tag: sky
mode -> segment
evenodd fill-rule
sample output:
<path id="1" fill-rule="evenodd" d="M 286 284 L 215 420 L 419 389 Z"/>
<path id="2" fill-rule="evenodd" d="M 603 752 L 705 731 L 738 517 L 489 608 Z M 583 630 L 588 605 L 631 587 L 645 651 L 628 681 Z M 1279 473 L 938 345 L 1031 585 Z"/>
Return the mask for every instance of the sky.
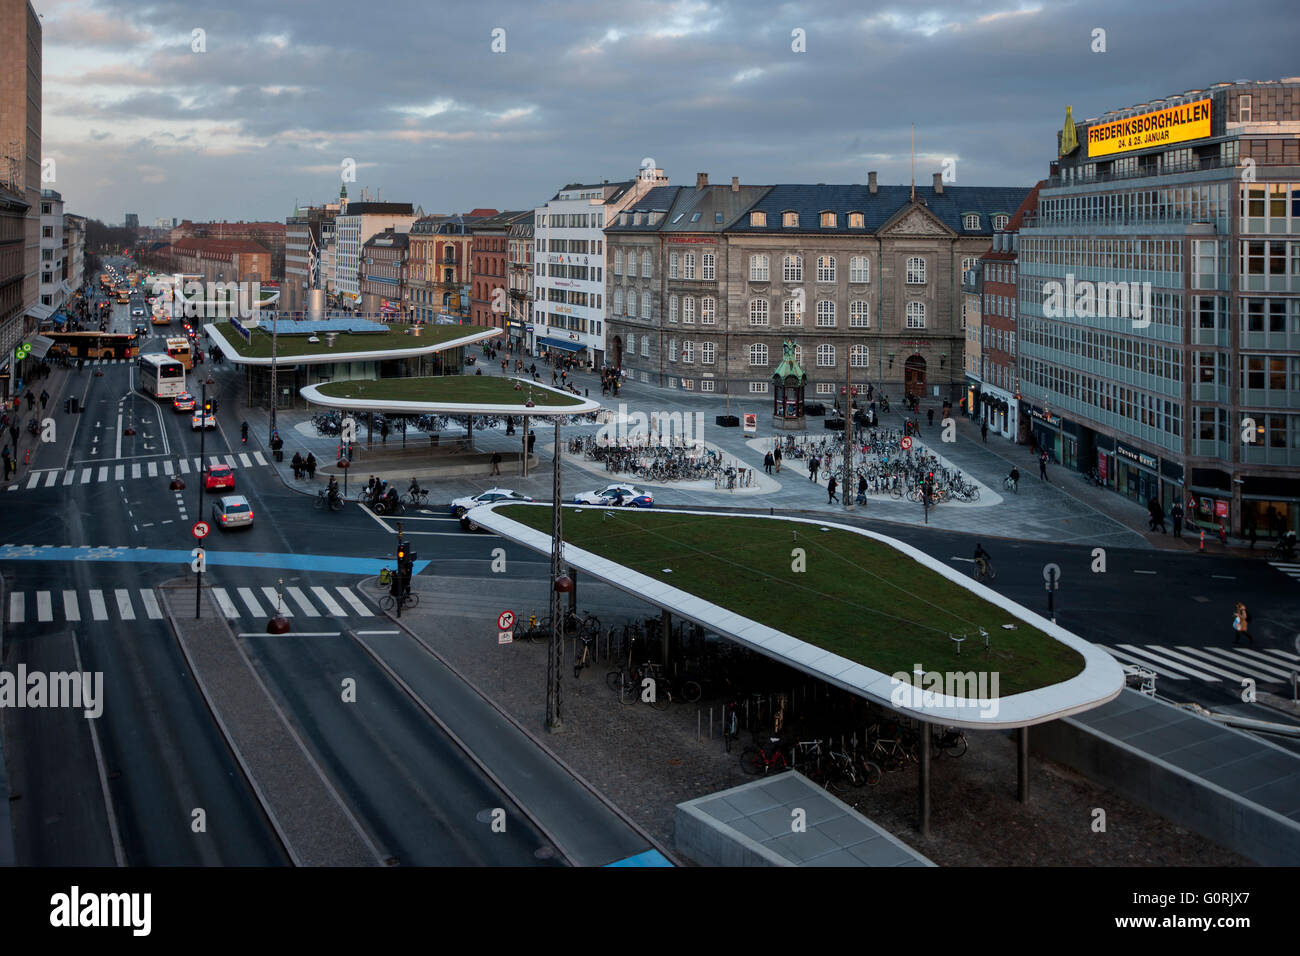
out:
<path id="1" fill-rule="evenodd" d="M 950 160 L 959 185 L 1030 185 L 1046 175 L 1067 103 L 1077 120 L 1222 81 L 1300 76 L 1300 20 L 1294 0 L 1207 2 L 916 0 L 907 3 L 522 0 L 517 2 L 293 0 L 32 0 L 44 27 L 43 150 L 69 211 L 120 224 L 129 210 L 148 226 L 158 218 L 283 220 L 297 205 L 329 201 L 354 168 L 348 192 L 418 205 L 427 213 L 536 207 L 567 183 L 630 179 L 648 157 L 676 184 L 693 185 L 698 171 L 715 183 L 864 183 L 873 169 L 883 184 L 909 182 L 914 124 L 916 181 L 926 182 Z"/>

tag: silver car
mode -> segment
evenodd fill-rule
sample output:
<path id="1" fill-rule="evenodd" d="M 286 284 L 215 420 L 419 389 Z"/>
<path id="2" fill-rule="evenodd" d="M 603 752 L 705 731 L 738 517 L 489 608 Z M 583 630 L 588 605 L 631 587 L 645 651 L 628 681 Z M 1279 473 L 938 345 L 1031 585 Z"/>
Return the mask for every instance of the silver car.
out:
<path id="1" fill-rule="evenodd" d="M 223 529 L 244 526 L 251 526 L 253 522 L 253 513 L 251 505 L 246 497 L 241 495 L 222 496 L 214 502 L 212 509 L 213 524 Z"/>

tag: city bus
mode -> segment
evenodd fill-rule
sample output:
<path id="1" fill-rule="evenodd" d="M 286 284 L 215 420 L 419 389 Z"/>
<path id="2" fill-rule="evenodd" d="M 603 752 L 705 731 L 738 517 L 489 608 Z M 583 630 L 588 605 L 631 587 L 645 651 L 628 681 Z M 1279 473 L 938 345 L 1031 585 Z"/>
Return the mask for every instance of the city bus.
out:
<path id="1" fill-rule="evenodd" d="M 66 354 L 70 360 L 87 359 L 136 359 L 139 354 L 138 336 L 132 333 L 103 333 L 94 331 L 62 332 L 49 331 L 42 334 L 53 341 L 50 351 L 56 354 Z"/>
<path id="2" fill-rule="evenodd" d="M 186 368 L 183 363 L 162 353 L 151 353 L 139 356 L 137 364 L 139 375 L 139 388 L 149 394 L 157 398 L 171 398 L 186 391 Z"/>
<path id="3" fill-rule="evenodd" d="M 177 360 L 188 370 L 193 368 L 193 358 L 189 339 L 179 337 L 177 338 L 166 338 L 165 343 L 167 355 Z"/>

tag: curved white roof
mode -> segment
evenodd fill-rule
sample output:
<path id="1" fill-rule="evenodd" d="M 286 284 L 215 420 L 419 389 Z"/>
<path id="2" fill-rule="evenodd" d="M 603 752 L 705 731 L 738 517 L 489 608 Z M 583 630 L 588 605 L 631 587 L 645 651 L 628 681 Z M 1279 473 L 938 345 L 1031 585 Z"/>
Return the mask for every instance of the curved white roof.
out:
<path id="1" fill-rule="evenodd" d="M 322 342 L 321 352 L 308 355 L 279 355 L 275 361 L 280 365 L 302 365 L 365 361 L 380 361 L 416 357 L 481 342 L 504 333 L 499 329 L 487 329 L 446 341 L 410 348 L 348 352 L 331 349 Z M 231 345 L 213 323 L 207 323 L 204 328 L 229 361 L 234 364 L 264 366 L 269 367 L 272 363 L 271 356 L 259 357 L 243 356 Z M 412 341 L 420 341 L 413 336 Z"/>
<path id="2" fill-rule="evenodd" d="M 310 385 L 299 390 L 302 397 L 310 403 L 332 408 L 387 412 L 398 414 L 461 415 L 507 415 L 540 418 L 583 414 L 597 410 L 601 407 L 600 403 L 590 399 L 579 398 L 575 404 L 526 407 L 523 403 L 511 404 L 490 404 L 470 402 L 422 402 L 368 398 L 360 399 L 341 398 L 324 395 L 319 390 L 319 385 Z M 571 394 L 536 383 L 530 383 L 534 393 L 548 392 L 574 398 Z"/>

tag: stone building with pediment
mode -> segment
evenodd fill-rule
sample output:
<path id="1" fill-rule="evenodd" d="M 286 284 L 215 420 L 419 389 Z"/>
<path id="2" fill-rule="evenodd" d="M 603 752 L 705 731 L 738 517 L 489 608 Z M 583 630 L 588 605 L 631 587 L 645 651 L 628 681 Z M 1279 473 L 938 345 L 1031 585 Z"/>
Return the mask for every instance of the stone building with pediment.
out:
<path id="1" fill-rule="evenodd" d="M 658 384 L 680 387 L 709 371 L 713 390 L 741 394 L 769 394 L 772 371 L 781 360 L 783 339 L 797 342 L 796 360 L 808 371 L 808 401 L 836 399 L 850 378 L 855 387 L 871 383 L 897 401 L 906 390 L 925 397 L 928 406 L 950 399 L 956 406 L 965 387 L 962 276 L 991 245 L 994 232 L 1004 227 L 1029 192 L 1029 187 L 960 187 L 943 183 L 937 173 L 930 186 L 879 186 L 874 171 L 865 185 L 775 185 L 723 230 L 726 284 L 718 293 L 726 301 L 704 342 L 695 343 L 692 355 L 715 354 L 718 359 L 711 370 L 671 355 Z"/>

